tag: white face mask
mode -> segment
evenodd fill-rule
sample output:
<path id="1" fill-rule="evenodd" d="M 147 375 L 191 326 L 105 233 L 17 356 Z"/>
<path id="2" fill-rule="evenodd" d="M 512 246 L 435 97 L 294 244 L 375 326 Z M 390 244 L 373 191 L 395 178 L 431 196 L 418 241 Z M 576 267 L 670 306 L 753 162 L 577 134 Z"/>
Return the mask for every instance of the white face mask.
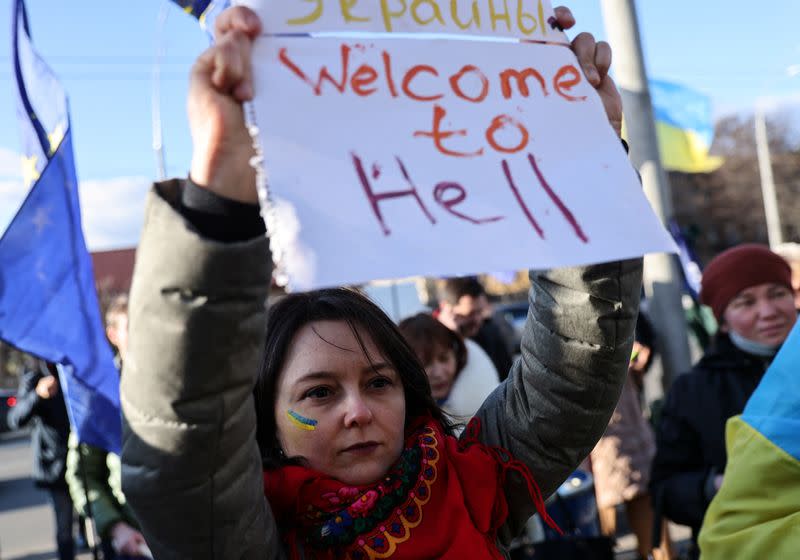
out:
<path id="1" fill-rule="evenodd" d="M 780 347 L 781 346 L 770 346 L 747 339 L 732 330 L 728 332 L 731 340 L 734 345 L 741 350 L 747 353 L 762 357 L 770 358 L 775 356 Z"/>

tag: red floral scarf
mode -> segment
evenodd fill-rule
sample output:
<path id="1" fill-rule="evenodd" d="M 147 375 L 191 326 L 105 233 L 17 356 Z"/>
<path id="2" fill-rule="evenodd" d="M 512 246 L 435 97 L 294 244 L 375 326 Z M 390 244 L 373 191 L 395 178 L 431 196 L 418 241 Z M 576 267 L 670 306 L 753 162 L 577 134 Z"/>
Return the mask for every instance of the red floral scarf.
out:
<path id="1" fill-rule="evenodd" d="M 466 436 L 460 441 L 443 433 L 440 425 L 430 418 L 416 423 L 409 433 L 399 460 L 380 482 L 364 487 L 348 486 L 319 472 L 305 467 L 289 466 L 264 473 L 265 494 L 275 515 L 291 558 L 313 558 L 359 560 L 390 558 L 394 560 L 429 558 L 452 559 L 481 559 L 504 558 L 496 544 L 497 532 L 507 519 L 508 511 L 503 487 L 506 471 L 518 471 L 526 481 L 537 510 L 546 522 L 557 529 L 545 511 L 542 496 L 526 466 L 510 457 L 507 451 L 478 443 L 479 420 L 475 419 L 468 425 Z"/>

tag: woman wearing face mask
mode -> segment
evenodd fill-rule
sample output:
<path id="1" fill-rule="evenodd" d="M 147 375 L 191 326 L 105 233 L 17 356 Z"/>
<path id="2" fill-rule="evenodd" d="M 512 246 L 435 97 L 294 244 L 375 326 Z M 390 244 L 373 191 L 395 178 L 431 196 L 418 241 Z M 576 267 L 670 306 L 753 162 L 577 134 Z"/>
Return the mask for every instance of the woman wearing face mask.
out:
<path id="1" fill-rule="evenodd" d="M 492 362 L 480 346 L 448 328 L 428 313 L 419 313 L 400 322 L 399 329 L 424 366 L 431 388 L 432 395 L 444 412 L 459 424 L 466 424 L 476 413 L 485 400 L 499 383 L 498 375 Z"/>
<path id="2" fill-rule="evenodd" d="M 200 57 L 193 70 L 189 106 L 194 144 L 191 180 L 159 183 L 150 194 L 130 302 L 130 344 L 120 389 L 124 417 L 123 488 L 156 558 L 446 558 L 498 558 L 529 517 L 591 450 L 607 423 L 621 390 L 630 355 L 641 284 L 641 259 L 532 274 L 531 309 L 522 342 L 522 354 L 505 383 L 486 400 L 463 436 L 457 440 L 434 398 L 423 367 L 396 327 L 377 306 L 353 291 L 336 289 L 289 295 L 271 308 L 267 320 L 265 303 L 270 275 L 267 240 L 257 205 L 251 143 L 243 122 L 241 102 L 252 97 L 250 58 L 253 39 L 261 34 L 260 22 L 250 10 L 237 6 L 217 18 L 217 43 Z M 608 75 L 610 48 L 581 33 L 572 46 L 604 102 L 611 123 L 619 133 L 621 117 L 619 94 Z M 558 22 L 567 29 L 575 23 L 568 9 L 558 9 Z"/>
<path id="3" fill-rule="evenodd" d="M 695 543 L 708 505 L 722 484 L 726 464 L 725 425 L 728 419 L 741 413 L 770 363 L 791 330 L 797 318 L 791 281 L 791 270 L 787 262 L 764 246 L 745 244 L 726 251 L 714 258 L 705 269 L 702 280 L 701 301 L 712 309 L 720 327 L 711 347 L 689 373 L 678 377 L 669 391 L 657 431 L 657 451 L 651 475 L 651 490 L 657 510 L 674 521 L 692 527 Z"/>

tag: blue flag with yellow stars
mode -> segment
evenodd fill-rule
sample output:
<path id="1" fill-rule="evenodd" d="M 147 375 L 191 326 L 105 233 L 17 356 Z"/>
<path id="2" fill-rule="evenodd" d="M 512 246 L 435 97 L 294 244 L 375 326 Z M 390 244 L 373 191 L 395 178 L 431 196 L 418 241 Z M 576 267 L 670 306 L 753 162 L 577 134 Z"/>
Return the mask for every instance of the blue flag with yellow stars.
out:
<path id="1" fill-rule="evenodd" d="M 62 364 L 61 383 L 73 427 L 81 441 L 119 453 L 121 438 L 119 398 L 119 379 L 110 346 L 105 336 L 95 287 L 91 260 L 84 241 L 66 95 L 59 81 L 33 48 L 24 0 L 14 0 L 12 26 L 14 70 L 18 100 L 17 112 L 22 135 L 24 178 L 31 190 L 0 240 L 0 339 L 24 351 L 51 362 Z"/>

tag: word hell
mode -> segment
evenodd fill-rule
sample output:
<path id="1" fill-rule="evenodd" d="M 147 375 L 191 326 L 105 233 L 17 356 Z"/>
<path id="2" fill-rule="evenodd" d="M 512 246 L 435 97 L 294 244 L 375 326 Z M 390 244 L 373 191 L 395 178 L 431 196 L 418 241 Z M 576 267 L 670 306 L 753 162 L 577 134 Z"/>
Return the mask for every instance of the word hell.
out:
<path id="1" fill-rule="evenodd" d="M 546 37 L 548 30 L 545 20 L 544 7 L 541 0 L 511 0 L 511 5 L 517 9 L 509 10 L 509 0 L 382 0 L 337 0 L 304 0 L 313 5 L 306 14 L 286 21 L 291 26 L 311 25 L 321 19 L 327 11 L 335 10 L 344 24 L 368 24 L 379 17 L 386 32 L 393 32 L 397 23 L 402 22 L 404 29 L 419 27 L 429 32 L 454 27 L 461 30 L 504 30 L 510 33 L 519 33 L 524 36 L 530 36 L 536 33 Z"/>
<path id="2" fill-rule="evenodd" d="M 378 193 L 374 189 L 362 160 L 357 154 L 352 153 L 352 159 L 357 176 L 377 220 L 385 236 L 391 235 L 391 230 L 387 225 L 380 205 L 394 199 L 409 198 L 415 202 L 431 224 L 435 225 L 437 221 L 425 204 L 404 163 L 400 158 L 396 156 L 396 161 L 408 188 Z M 492 223 L 504 220 L 505 216 L 475 217 L 456 208 L 468 198 L 467 190 L 459 183 L 451 181 L 443 181 L 434 186 L 432 194 L 435 202 L 451 215 L 458 219 L 477 225 Z M 528 154 L 528 159 L 539 186 L 546 194 L 570 226 L 575 236 L 583 243 L 588 243 L 589 239 L 573 213 L 564 203 L 545 178 L 533 154 Z M 545 240 L 545 232 L 526 203 L 509 167 L 507 160 L 502 160 L 501 165 L 503 174 L 515 201 L 529 224 L 541 239 Z M 372 167 L 372 176 L 375 180 L 381 175 L 377 164 Z"/>

